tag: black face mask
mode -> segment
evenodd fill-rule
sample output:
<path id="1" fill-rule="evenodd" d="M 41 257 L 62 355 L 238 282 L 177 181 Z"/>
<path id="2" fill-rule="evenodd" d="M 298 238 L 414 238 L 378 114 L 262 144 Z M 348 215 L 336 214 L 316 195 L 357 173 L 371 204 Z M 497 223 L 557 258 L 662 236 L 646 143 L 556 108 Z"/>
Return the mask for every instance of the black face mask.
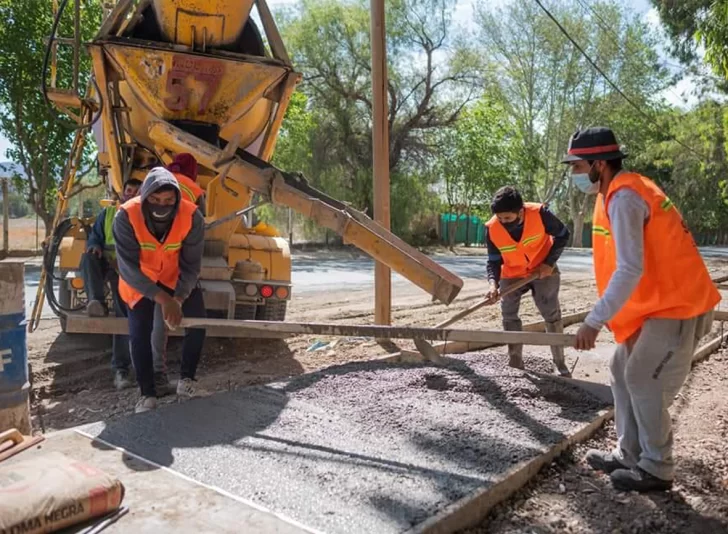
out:
<path id="1" fill-rule="evenodd" d="M 516 220 L 506 223 L 501 223 L 506 230 L 510 231 L 515 229 L 519 227 L 522 223 L 519 219 L 514 219 Z"/>
<path id="2" fill-rule="evenodd" d="M 151 217 L 154 221 L 163 222 L 168 220 L 172 214 L 175 208 L 175 205 L 169 206 L 165 206 L 149 205 L 149 212 Z"/>

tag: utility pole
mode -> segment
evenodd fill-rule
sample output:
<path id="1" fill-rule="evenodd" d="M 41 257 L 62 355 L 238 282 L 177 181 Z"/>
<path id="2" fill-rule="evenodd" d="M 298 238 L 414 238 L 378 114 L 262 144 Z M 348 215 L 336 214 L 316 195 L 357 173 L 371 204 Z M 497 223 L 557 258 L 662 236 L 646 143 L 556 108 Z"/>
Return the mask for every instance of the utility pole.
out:
<path id="1" fill-rule="evenodd" d="M 8 258 L 9 252 L 9 194 L 8 179 L 3 177 L 2 182 L 3 215 L 3 256 Z"/>
<path id="2" fill-rule="evenodd" d="M 374 220 L 386 229 L 390 230 L 390 195 L 389 150 L 387 73 L 386 38 L 386 25 L 384 0 L 371 0 L 371 20 L 370 24 L 372 59 L 373 111 L 372 124 L 373 164 L 373 194 Z M 377 262 L 375 266 L 375 324 L 391 325 L 391 271 L 386 265 Z"/>

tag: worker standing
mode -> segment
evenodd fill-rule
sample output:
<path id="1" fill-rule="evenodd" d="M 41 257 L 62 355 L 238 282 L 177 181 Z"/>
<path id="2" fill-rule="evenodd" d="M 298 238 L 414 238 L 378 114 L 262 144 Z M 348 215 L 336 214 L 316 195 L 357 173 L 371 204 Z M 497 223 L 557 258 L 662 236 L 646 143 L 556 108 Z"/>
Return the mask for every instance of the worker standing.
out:
<path id="1" fill-rule="evenodd" d="M 204 219 L 194 204 L 182 198 L 177 180 L 168 170 L 160 167 L 151 170 L 142 186 L 140 196 L 122 205 L 113 225 L 113 233 L 116 241 L 120 276 L 120 295 L 129 308 L 129 330 L 133 360 L 141 393 L 135 412 L 145 412 L 156 408 L 156 394 L 152 357 L 152 332 L 155 302 L 161 306 L 165 322 L 172 328 L 179 326 L 183 315 L 190 317 L 205 317 L 205 308 L 202 293 L 198 285 L 204 246 Z M 187 329 L 183 343 L 180 379 L 176 389 L 178 397 L 192 397 L 203 393 L 193 384 L 205 337 L 205 331 L 201 329 Z"/>
<path id="2" fill-rule="evenodd" d="M 669 490 L 674 477 L 673 440 L 669 408 L 687 376 L 698 341 L 710 331 L 713 310 L 721 298 L 713 283 L 694 241 L 677 208 L 659 187 L 649 179 L 636 173 L 623 170 L 622 161 L 626 156 L 620 148 L 613 132 L 607 128 L 591 128 L 574 133 L 564 163 L 570 164 L 573 184 L 585 193 L 597 195 L 593 218 L 593 255 L 599 299 L 578 332 L 576 346 L 583 351 L 593 348 L 599 331 L 607 324 L 619 344 L 610 362 L 611 386 L 614 399 L 617 443 L 613 452 L 589 451 L 585 459 L 592 468 L 609 473 L 614 487 L 624 491 Z"/>
<path id="3" fill-rule="evenodd" d="M 119 278 L 116 268 L 116 256 L 115 243 L 112 233 L 112 224 L 117 211 L 117 204 L 103 208 L 98 215 L 87 240 L 87 249 L 81 259 L 81 268 L 85 291 L 88 298 L 86 310 L 89 317 L 106 317 L 109 312 L 106 300 L 105 288 L 108 281 L 111 292 L 115 314 L 119 317 L 126 317 L 127 309 L 118 292 Z M 131 361 L 128 337 L 123 335 L 112 335 L 112 370 L 114 374 L 114 384 L 117 389 L 123 389 L 131 386 L 130 373 Z M 125 202 L 137 196 L 141 184 L 141 180 L 129 179 L 124 185 L 121 201 Z"/>
<path id="4" fill-rule="evenodd" d="M 490 285 L 489 298 L 497 298 L 511 287 L 530 275 L 537 274 L 538 278 L 520 289 L 503 297 L 501 303 L 504 330 L 522 331 L 522 322 L 519 316 L 520 301 L 524 294 L 531 290 L 536 305 L 544 320 L 547 332 L 564 333 L 559 300 L 560 276 L 556 263 L 567 244 L 570 234 L 568 229 L 545 205 L 534 203 L 525 203 L 516 187 L 506 186 L 496 192 L 491 203 L 491 209 L 494 215 L 486 225 L 487 231 L 486 241 L 488 253 L 487 274 Z M 571 376 L 565 361 L 563 347 L 554 345 L 551 349 L 555 369 L 561 376 Z M 522 345 L 508 345 L 509 366 L 523 369 Z"/>
<path id="5" fill-rule="evenodd" d="M 192 154 L 186 153 L 179 153 L 166 168 L 174 175 L 178 182 L 183 197 L 196 205 L 204 217 L 206 215 L 205 204 L 205 191 L 197 184 L 198 170 L 198 165 L 196 159 Z"/>

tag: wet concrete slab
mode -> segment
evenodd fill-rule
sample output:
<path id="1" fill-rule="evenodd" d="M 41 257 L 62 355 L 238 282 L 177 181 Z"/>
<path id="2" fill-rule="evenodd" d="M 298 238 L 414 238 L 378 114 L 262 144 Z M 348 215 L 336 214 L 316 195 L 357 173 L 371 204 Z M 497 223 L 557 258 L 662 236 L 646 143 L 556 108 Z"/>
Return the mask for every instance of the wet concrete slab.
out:
<path id="1" fill-rule="evenodd" d="M 342 366 L 264 386 L 252 387 L 178 404 L 153 412 L 84 427 L 82 431 L 204 484 L 224 490 L 313 529 L 330 533 L 357 532 L 397 533 L 416 528 L 466 498 L 486 491 L 520 466 L 524 466 L 594 421 L 607 404 L 573 385 L 549 376 L 550 364 L 546 359 L 525 357 L 530 373 L 509 369 L 497 351 L 455 356 L 447 366 L 363 363 Z"/>

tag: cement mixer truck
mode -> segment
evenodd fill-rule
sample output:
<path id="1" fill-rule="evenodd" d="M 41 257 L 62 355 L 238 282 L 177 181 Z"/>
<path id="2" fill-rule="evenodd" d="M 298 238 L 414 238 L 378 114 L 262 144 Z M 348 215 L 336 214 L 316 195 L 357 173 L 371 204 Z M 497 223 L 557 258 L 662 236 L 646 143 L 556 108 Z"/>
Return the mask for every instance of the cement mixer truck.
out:
<path id="1" fill-rule="evenodd" d="M 121 0 L 104 3 L 104 19 L 91 42 L 82 42 L 80 30 L 81 0 L 55 0 L 55 22 L 48 44 L 47 65 L 43 77 L 43 89 L 49 102 L 77 123 L 77 135 L 67 164 L 56 215 L 56 229 L 46 248 L 44 269 L 30 329 L 38 324 L 44 294 L 65 327 L 74 320 L 74 332 L 99 332 L 98 321 L 88 322 L 82 313 L 85 298 L 78 268 L 91 221 L 67 216 L 67 195 L 76 180 L 87 133 L 92 131 L 98 147 L 98 166 L 112 203 L 117 199 L 125 181 L 131 177 L 143 179 L 150 168 L 170 162 L 176 153 L 193 153 L 199 164 L 198 184 L 206 191 L 206 248 L 200 282 L 210 317 L 283 321 L 291 294 L 291 257 L 288 242 L 266 224 L 246 224 L 244 216 L 265 202 L 288 207 L 342 236 L 344 243 L 352 244 L 423 289 L 439 302 L 450 303 L 461 289 L 463 281 L 355 209 L 312 187 L 303 175 L 275 168 L 270 163 L 289 101 L 302 76 L 293 67 L 266 0 Z M 73 18 L 74 36 L 58 36 L 59 22 L 63 16 Z M 59 69 L 60 58 L 73 61 L 72 68 Z M 70 81 L 58 79 L 60 71 L 72 73 Z M 84 79 L 83 64 L 92 66 Z M 73 53 L 57 53 L 65 46 Z"/>

